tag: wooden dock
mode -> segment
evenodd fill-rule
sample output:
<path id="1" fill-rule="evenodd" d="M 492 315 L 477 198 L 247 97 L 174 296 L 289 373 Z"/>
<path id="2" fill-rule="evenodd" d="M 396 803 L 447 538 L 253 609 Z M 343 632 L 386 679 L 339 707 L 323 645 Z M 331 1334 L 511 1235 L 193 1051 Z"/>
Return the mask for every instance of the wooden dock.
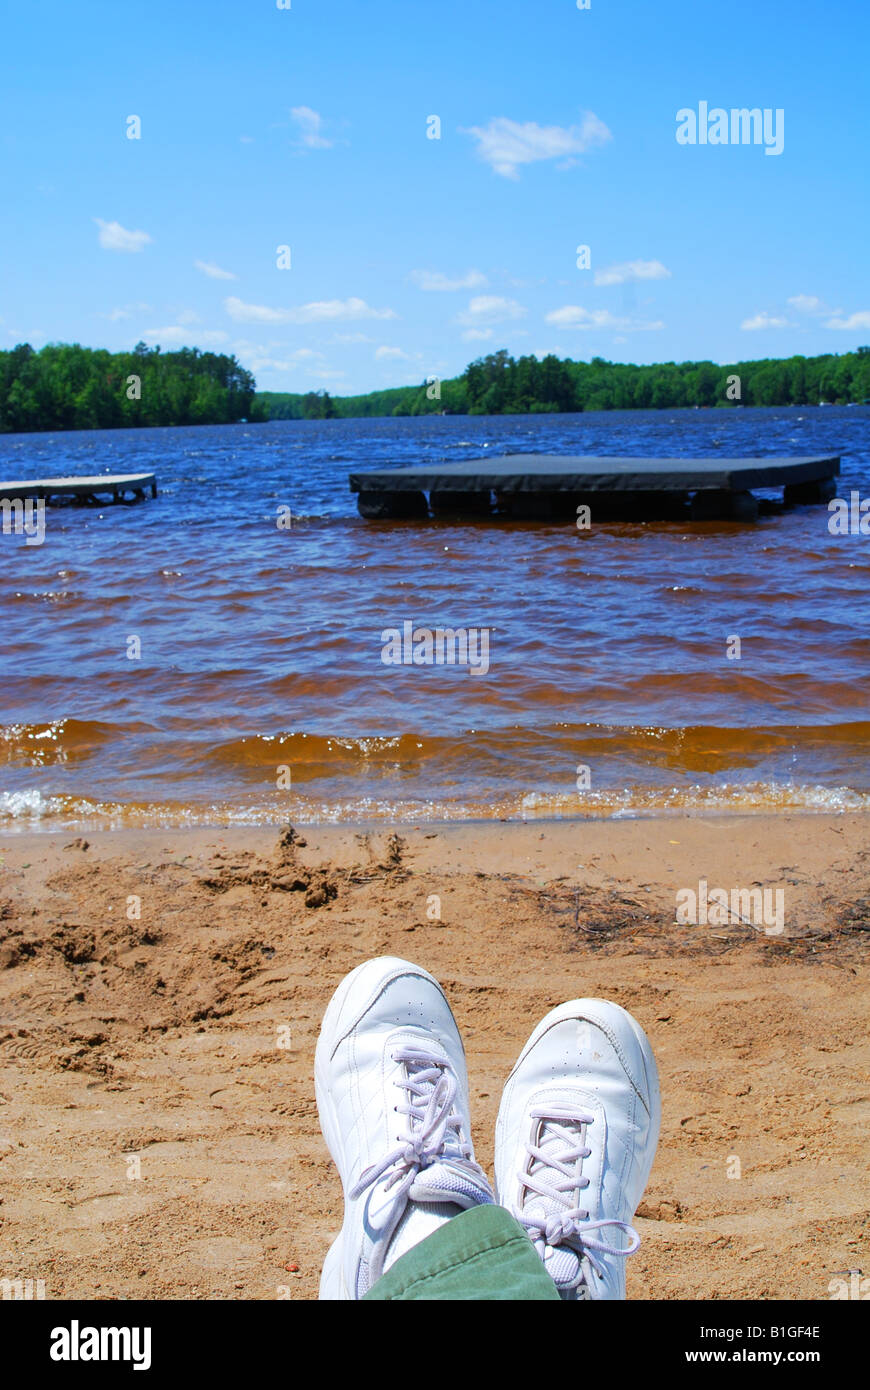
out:
<path id="1" fill-rule="evenodd" d="M 503 516 L 516 519 L 556 520 L 576 514 L 577 506 L 589 505 L 593 519 L 644 519 L 669 518 L 753 520 L 759 511 L 753 489 L 782 489 L 785 504 L 823 503 L 833 497 L 841 460 L 837 456 L 736 458 L 648 458 L 515 454 L 506 456 L 351 473 L 350 490 L 358 494 L 358 512 L 368 519 L 424 519 L 430 515 Z"/>
<path id="2" fill-rule="evenodd" d="M 74 496 L 82 505 L 105 505 L 101 498 L 120 503 L 126 501 L 128 493 L 133 501 L 143 501 L 148 489 L 153 499 L 157 497 L 157 482 L 155 473 L 83 476 L 26 480 L 0 483 L 0 499 L 43 499 L 48 501 L 52 498 L 62 496 Z"/>

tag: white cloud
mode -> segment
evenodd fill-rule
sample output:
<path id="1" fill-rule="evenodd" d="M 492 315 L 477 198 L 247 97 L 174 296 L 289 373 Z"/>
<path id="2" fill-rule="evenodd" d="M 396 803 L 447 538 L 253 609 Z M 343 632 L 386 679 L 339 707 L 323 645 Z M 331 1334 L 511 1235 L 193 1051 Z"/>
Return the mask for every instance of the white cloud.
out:
<path id="1" fill-rule="evenodd" d="M 825 323 L 825 328 L 847 331 L 870 329 L 870 311 L 858 311 L 845 318 L 836 315 Z"/>
<path id="2" fill-rule="evenodd" d="M 281 371 L 288 372 L 294 370 L 298 364 L 291 361 L 287 361 L 266 356 L 253 356 L 248 359 L 249 369 L 256 374 L 265 371 Z"/>
<path id="3" fill-rule="evenodd" d="M 323 119 L 319 113 L 306 106 L 300 106 L 292 109 L 290 113 L 299 130 L 300 143 L 309 148 L 332 148 L 333 142 L 322 135 Z"/>
<path id="4" fill-rule="evenodd" d="M 232 343 L 233 350 L 237 355 L 244 354 L 253 354 L 263 357 L 269 356 L 272 349 L 277 348 L 282 348 L 286 345 L 281 340 L 271 340 L 266 344 L 260 344 L 254 343 L 247 339 L 235 339 Z"/>
<path id="5" fill-rule="evenodd" d="M 194 310 L 185 310 L 177 315 L 177 322 L 182 325 L 187 325 L 200 322 L 199 316 Z"/>
<path id="6" fill-rule="evenodd" d="M 493 331 L 490 327 L 486 329 L 469 329 L 463 332 L 461 336 L 463 340 L 468 341 L 486 340 L 493 337 Z"/>
<path id="7" fill-rule="evenodd" d="M 613 315 L 609 310 L 588 310 L 580 306 L 568 305 L 545 315 L 545 322 L 568 328 L 607 330 L 618 330 L 623 332 L 650 331 L 662 329 L 665 325 L 661 320 L 653 321 L 644 321 Z"/>
<path id="8" fill-rule="evenodd" d="M 246 303 L 235 297 L 229 297 L 224 302 L 228 314 L 236 322 L 261 322 L 301 324 L 328 321 L 348 321 L 364 319 L 394 319 L 398 315 L 391 309 L 374 309 L 358 298 L 315 302 L 289 309 L 279 309 Z"/>
<path id="9" fill-rule="evenodd" d="M 376 339 L 361 332 L 353 332 L 344 334 L 335 334 L 332 341 L 344 344 L 372 344 L 376 342 Z"/>
<path id="10" fill-rule="evenodd" d="M 754 331 L 786 328 L 792 326 L 786 317 L 771 315 L 765 312 L 760 312 L 750 318 L 743 320 L 740 326 L 743 331 Z"/>
<path id="11" fill-rule="evenodd" d="M 433 292 L 444 292 L 480 288 L 484 287 L 487 283 L 486 277 L 479 271 L 472 269 L 461 276 L 451 277 L 443 273 L 421 270 L 412 271 L 410 278 L 421 290 Z"/>
<path id="12" fill-rule="evenodd" d="M 187 346 L 218 345 L 226 342 L 229 335 L 220 330 L 198 330 L 194 332 L 187 326 L 177 324 L 158 329 L 145 331 L 142 336 L 146 342 L 175 344 Z M 195 338 L 195 342 L 190 341 Z"/>
<path id="13" fill-rule="evenodd" d="M 323 353 L 310 348 L 300 348 L 280 357 L 276 356 L 275 349 L 284 353 L 287 345 L 279 340 L 271 340 L 266 343 L 256 343 L 246 339 L 234 339 L 231 344 L 233 352 L 249 366 L 252 371 L 266 370 L 287 372 L 297 370 L 302 366 L 306 366 L 309 376 L 315 367 L 325 360 Z"/>
<path id="14" fill-rule="evenodd" d="M 477 296 L 471 299 L 467 310 L 458 316 L 457 322 L 474 327 L 483 324 L 492 324 L 505 322 L 523 317 L 527 311 L 517 301 L 499 296 Z"/>
<path id="15" fill-rule="evenodd" d="M 199 260 L 194 260 L 194 266 L 201 272 L 211 278 L 221 280 L 234 280 L 238 278 L 235 274 L 223 269 L 214 263 L 206 262 Z"/>
<path id="16" fill-rule="evenodd" d="M 114 322 L 128 319 L 132 317 L 134 313 L 151 311 L 151 306 L 145 303 L 138 303 L 115 308 L 107 314 L 100 314 L 99 316 Z"/>
<path id="17" fill-rule="evenodd" d="M 816 296 L 800 295 L 790 297 L 787 301 L 789 305 L 799 312 L 814 315 L 828 312 L 832 312 L 826 308 L 821 300 Z"/>
<path id="18" fill-rule="evenodd" d="M 99 226 L 99 245 L 105 249 L 120 252 L 126 252 L 133 253 L 142 251 L 145 245 L 152 242 L 150 235 L 142 231 L 130 231 L 121 226 L 118 222 L 107 222 L 99 218 L 93 218 L 94 222 Z"/>
<path id="19" fill-rule="evenodd" d="M 235 297 L 229 297 L 224 301 L 226 310 L 230 317 L 237 322 L 289 322 L 289 311 L 272 309 L 266 306 L 260 306 L 247 304 Z"/>
<path id="20" fill-rule="evenodd" d="M 377 347 L 375 354 L 376 359 L 396 359 L 409 361 L 412 360 L 401 348 L 386 346 Z"/>
<path id="21" fill-rule="evenodd" d="M 551 126 L 543 127 L 533 122 L 519 123 L 503 117 L 492 119 L 487 126 L 469 128 L 462 131 L 476 138 L 478 156 L 490 165 L 497 174 L 512 179 L 518 179 L 518 166 L 529 163 L 579 154 L 593 147 L 602 145 L 612 138 L 611 131 L 591 112 L 585 112 L 581 124 L 568 127 Z"/>
<path id="22" fill-rule="evenodd" d="M 595 286 L 610 286 L 630 282 L 671 278 L 671 272 L 658 260 L 647 261 L 636 260 L 615 264 L 595 272 L 594 281 Z"/>

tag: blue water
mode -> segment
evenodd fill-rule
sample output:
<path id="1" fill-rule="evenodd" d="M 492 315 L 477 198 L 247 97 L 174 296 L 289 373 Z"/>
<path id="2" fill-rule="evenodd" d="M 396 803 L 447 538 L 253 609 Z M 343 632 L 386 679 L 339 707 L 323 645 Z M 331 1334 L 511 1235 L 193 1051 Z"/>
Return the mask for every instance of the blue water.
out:
<path id="1" fill-rule="evenodd" d="M 511 452 L 721 456 L 841 454 L 841 496 L 870 493 L 870 409 L 801 409 L 632 412 L 564 416 L 442 417 L 0 436 L 0 473 L 4 479 L 99 472 L 156 471 L 161 495 L 137 507 L 52 508 L 40 548 L 0 535 L 0 602 L 3 615 L 0 702 L 0 824 L 19 826 L 176 823 L 190 821 L 455 817 L 863 805 L 869 790 L 870 536 L 832 536 L 826 507 L 797 508 L 747 526 L 718 523 L 597 524 L 586 534 L 567 524 L 365 523 L 358 517 L 346 476 L 360 467 L 461 459 Z M 485 677 L 446 667 L 387 667 L 381 660 L 383 630 L 407 621 L 426 627 L 485 627 L 491 631 L 491 663 Z M 577 790 L 577 765 L 589 766 L 591 787 Z M 742 639 L 739 663 L 725 655 L 732 635 Z M 278 508 L 290 507 L 291 529 L 278 529 Z M 128 660 L 129 637 L 141 641 L 140 659 Z"/>

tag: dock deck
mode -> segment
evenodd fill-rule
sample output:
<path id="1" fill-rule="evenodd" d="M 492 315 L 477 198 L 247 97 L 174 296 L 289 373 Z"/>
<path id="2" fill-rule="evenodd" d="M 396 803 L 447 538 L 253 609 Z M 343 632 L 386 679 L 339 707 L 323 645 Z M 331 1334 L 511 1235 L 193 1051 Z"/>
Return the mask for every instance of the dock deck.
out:
<path id="1" fill-rule="evenodd" d="M 0 499 L 41 499 L 48 500 L 53 497 L 66 495 L 75 497 L 85 504 L 98 504 L 102 495 L 109 494 L 113 502 L 123 502 L 127 494 L 131 494 L 134 501 L 143 500 L 148 489 L 153 497 L 157 497 L 157 479 L 154 473 L 135 474 L 80 476 L 24 480 L 0 483 Z"/>
<path id="2" fill-rule="evenodd" d="M 349 476 L 350 491 L 357 492 L 360 514 L 371 519 L 398 517 L 410 519 L 452 512 L 483 515 L 493 511 L 510 516 L 545 519 L 566 513 L 584 503 L 603 515 L 672 514 L 684 509 L 697 519 L 715 518 L 752 519 L 759 508 L 751 490 L 783 488 L 785 503 L 826 502 L 834 493 L 833 479 L 840 469 L 838 456 L 727 458 L 654 458 L 513 454 L 465 461 L 355 472 Z"/>

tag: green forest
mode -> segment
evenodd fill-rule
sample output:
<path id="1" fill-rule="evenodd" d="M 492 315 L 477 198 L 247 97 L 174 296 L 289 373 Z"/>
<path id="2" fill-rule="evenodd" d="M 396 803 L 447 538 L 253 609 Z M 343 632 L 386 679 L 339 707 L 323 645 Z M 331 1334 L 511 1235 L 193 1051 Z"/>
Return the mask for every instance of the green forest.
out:
<path id="1" fill-rule="evenodd" d="M 586 363 L 549 355 L 540 360 L 530 355 L 514 359 L 505 349 L 476 360 L 457 378 L 373 392 L 364 395 L 332 398 L 325 392 L 302 394 L 258 393 L 254 409 L 260 419 L 398 416 L 438 413 L 463 414 L 497 414 L 662 408 L 841 404 L 870 402 L 870 346 L 846 354 L 747 361 L 722 366 L 709 361 L 639 365 L 614 363 L 596 356 Z"/>
<path id="2" fill-rule="evenodd" d="M 257 392 L 254 377 L 232 356 L 187 348 L 165 352 L 141 343 L 125 354 L 55 343 L 36 351 L 28 343 L 0 353 L 0 432 L 205 424 L 299 418 L 356 418 L 429 414 L 498 414 L 699 407 L 765 406 L 870 403 L 870 346 L 843 354 L 759 360 L 720 365 L 708 361 L 638 365 L 613 363 L 597 356 L 586 362 L 547 356 L 514 358 L 504 349 L 471 362 L 459 377 L 344 397 L 332 397 L 325 391 L 302 393 Z"/>
<path id="3" fill-rule="evenodd" d="M 14 432 L 216 423 L 230 423 L 250 416 L 255 390 L 255 378 L 232 357 L 188 348 L 167 352 L 140 342 L 131 352 L 119 353 L 84 348 L 78 345 L 49 345 L 36 352 L 28 343 L 0 353 L 0 432 Z"/>

